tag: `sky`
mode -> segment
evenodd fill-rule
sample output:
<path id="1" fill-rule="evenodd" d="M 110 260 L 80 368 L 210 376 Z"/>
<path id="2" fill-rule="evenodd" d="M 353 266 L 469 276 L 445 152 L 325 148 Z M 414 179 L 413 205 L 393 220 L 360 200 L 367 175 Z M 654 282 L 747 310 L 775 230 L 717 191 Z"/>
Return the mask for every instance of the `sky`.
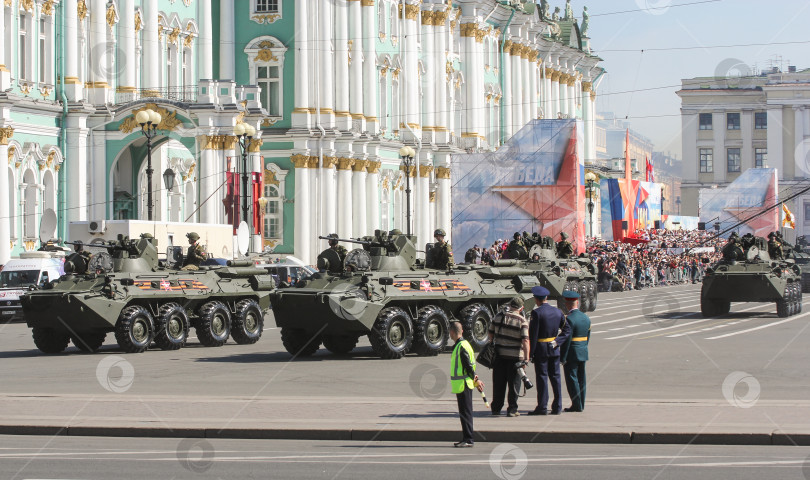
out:
<path id="1" fill-rule="evenodd" d="M 589 36 L 593 52 L 604 60 L 601 64 L 607 71 L 598 87 L 597 112 L 612 112 L 630 122 L 630 127 L 653 141 L 655 151 L 671 152 L 681 159 L 681 138 L 680 99 L 676 94 L 682 79 L 708 76 L 747 73 L 769 68 L 779 56 L 786 72 L 788 65 L 795 65 L 800 70 L 810 67 L 810 3 L 806 0 L 775 0 L 768 2 L 749 0 L 572 0 L 572 6 L 577 17 L 581 16 L 583 6 L 587 6 L 590 14 Z M 562 0 L 552 0 L 551 6 L 564 6 Z M 803 42 L 778 45 L 787 42 Z"/>

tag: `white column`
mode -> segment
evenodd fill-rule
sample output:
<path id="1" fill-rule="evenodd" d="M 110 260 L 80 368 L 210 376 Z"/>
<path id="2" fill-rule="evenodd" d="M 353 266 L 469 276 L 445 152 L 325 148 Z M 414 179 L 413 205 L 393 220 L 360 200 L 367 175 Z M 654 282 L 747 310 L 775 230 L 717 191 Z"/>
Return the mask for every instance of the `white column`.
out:
<path id="1" fill-rule="evenodd" d="M 433 12 L 423 12 L 421 23 L 422 25 L 422 58 L 425 69 L 422 100 L 422 126 L 424 130 L 427 127 L 431 133 L 436 125 L 435 116 L 435 93 L 438 88 L 443 88 L 446 84 L 443 82 L 437 84 L 436 79 L 436 63 L 434 58 L 438 53 L 435 46 L 435 27 L 433 27 Z"/>
<path id="2" fill-rule="evenodd" d="M 577 101 L 576 89 L 577 87 L 577 82 L 574 81 L 574 77 L 569 80 L 568 90 L 569 108 L 569 113 L 572 118 L 576 118 L 577 108 L 576 109 Z"/>
<path id="3" fill-rule="evenodd" d="M 377 39 L 377 33 L 375 25 L 376 15 L 375 1 L 369 1 L 367 2 L 361 2 L 363 39 L 362 38 L 363 62 L 363 83 L 365 86 L 365 94 L 363 100 L 363 114 L 367 123 L 366 128 L 370 134 L 376 134 L 378 122 L 377 115 L 377 92 L 379 88 L 378 83 L 375 53 L 375 43 Z"/>
<path id="4" fill-rule="evenodd" d="M 8 168 L 6 164 L 0 165 L 0 184 L 2 192 L 0 195 L 0 264 L 4 264 L 10 259 L 10 212 L 12 207 L 9 203 L 9 194 L 7 190 L 9 183 Z M 0 131 L 0 159 L 8 159 L 8 142 L 14 131 L 9 128 L 8 130 Z"/>
<path id="5" fill-rule="evenodd" d="M 339 130 L 349 130 L 351 126 L 351 115 L 349 109 L 349 63 L 348 42 L 349 38 L 348 29 L 348 6 L 346 0 L 334 0 L 335 20 L 334 46 L 335 52 L 335 83 L 334 87 L 336 92 L 335 105 L 335 111 L 337 126 Z"/>
<path id="6" fill-rule="evenodd" d="M 81 82 L 79 78 L 78 59 L 79 55 L 78 40 L 78 31 L 77 0 L 64 0 L 65 44 L 65 65 L 64 80 L 68 101 L 79 101 L 83 99 L 83 90 Z"/>
<path id="7" fill-rule="evenodd" d="M 367 217 L 366 181 L 367 177 L 366 169 L 369 163 L 367 160 L 357 159 L 352 168 L 352 214 L 353 218 L 352 227 L 352 236 L 356 238 L 370 234 L 374 232 L 368 230 Z"/>
<path id="8" fill-rule="evenodd" d="M 106 4 L 106 0 L 92 0 L 89 19 L 90 23 L 90 51 L 94 53 L 89 60 L 91 64 L 90 73 L 90 81 L 92 86 L 89 90 L 89 98 L 92 103 L 97 104 L 102 104 L 107 103 L 107 92 L 109 88 L 109 84 L 107 76 L 108 72 L 108 50 L 106 45 L 107 41 Z"/>
<path id="9" fill-rule="evenodd" d="M 509 60 L 511 64 L 512 72 L 512 117 L 513 133 L 519 132 L 523 125 L 522 121 L 523 109 L 522 111 L 523 100 L 522 71 L 520 61 L 520 50 L 523 46 L 519 44 L 513 44 L 511 50 Z"/>
<path id="10" fill-rule="evenodd" d="M 143 17 L 144 30 L 142 40 L 143 45 L 142 64 L 142 88 L 147 89 L 158 89 L 160 86 L 161 57 L 160 53 L 158 33 L 158 9 L 157 0 L 144 0 L 143 5 L 144 19 Z"/>
<path id="11" fill-rule="evenodd" d="M 220 29 L 219 62 L 219 79 L 235 80 L 235 58 L 236 54 L 235 47 L 235 37 L 234 0 L 220 0 Z"/>
<path id="12" fill-rule="evenodd" d="M 783 137 L 783 109 L 782 105 L 768 105 L 767 112 L 767 123 L 769 128 L 767 130 L 768 166 L 777 169 L 780 180 L 785 178 L 784 173 L 784 161 L 783 156 L 784 152 Z M 692 127 L 697 131 L 697 126 Z"/>
<path id="13" fill-rule="evenodd" d="M 309 159 L 308 155 L 296 154 L 291 157 L 293 163 L 295 167 L 294 173 L 295 177 L 294 220 L 294 255 L 299 257 L 305 264 L 312 264 L 312 259 L 310 256 L 310 238 L 312 234 L 310 230 L 310 218 L 314 216 L 311 210 L 310 201 L 312 194 L 309 175 L 310 171 L 308 167 Z"/>
<path id="14" fill-rule="evenodd" d="M 353 232 L 353 225 L 352 218 L 353 214 L 352 173 L 352 167 L 354 164 L 354 159 L 345 157 L 340 157 L 337 163 L 337 209 L 338 219 L 337 232 L 340 238 L 347 238 L 352 236 Z"/>
<path id="15" fill-rule="evenodd" d="M 8 90 L 11 86 L 11 82 L 10 71 L 12 58 L 5 58 L 5 30 L 7 27 L 4 21 L 0 23 L 0 91 Z M 5 1 L 0 6 L 0 18 L 5 19 Z M 0 261 L 2 261 L 2 257 L 0 255 Z"/>
<path id="16" fill-rule="evenodd" d="M 532 87 L 531 77 L 533 76 L 533 64 L 529 62 L 528 57 L 530 48 L 524 45 L 522 49 L 520 60 L 522 81 L 522 88 L 523 92 L 522 101 L 522 114 L 521 116 L 522 126 L 529 122 L 533 118 L 531 111 L 531 106 L 536 99 L 536 95 Z"/>
<path id="17" fill-rule="evenodd" d="M 300 79 L 310 79 L 310 50 L 314 44 L 309 41 L 310 37 L 309 25 L 310 19 L 309 0 L 295 0 L 295 33 L 294 37 L 295 65 L 295 78 L 299 80 L 294 86 L 294 107 L 291 117 L 291 122 L 293 127 L 309 128 L 309 114 L 310 98 L 309 91 L 311 82 L 305 82 Z"/>
<path id="18" fill-rule="evenodd" d="M 565 115 L 569 114 L 568 88 L 567 84 L 568 78 L 568 74 L 561 74 L 558 84 L 559 96 L 559 110 L 561 114 Z"/>
<path id="19" fill-rule="evenodd" d="M 554 71 L 552 78 L 552 82 L 551 84 L 552 88 L 551 93 L 552 91 L 552 114 L 549 118 L 555 119 L 558 118 L 558 114 L 561 113 L 561 90 L 560 81 L 561 73 L 558 71 Z"/>
<path id="20" fill-rule="evenodd" d="M 319 39 L 318 43 L 320 52 L 319 64 L 319 104 L 321 108 L 321 121 L 326 125 L 333 125 L 335 78 L 334 80 L 335 66 L 335 53 L 332 44 L 334 38 L 333 33 L 333 7 L 332 2 L 321 2 L 319 5 L 318 14 L 320 19 L 319 30 Z M 336 233 L 332 231 L 327 233 Z"/>
<path id="21" fill-rule="evenodd" d="M 373 97 L 373 92 L 375 91 L 374 84 L 365 85 L 363 77 L 363 36 L 362 13 L 361 2 L 357 0 L 351 0 L 348 7 L 349 11 L 350 31 L 349 35 L 352 43 L 351 50 L 351 60 L 349 76 L 350 103 L 349 108 L 353 120 L 363 121 L 363 100 L 364 94 Z"/>
<path id="22" fill-rule="evenodd" d="M 212 41 L 213 29 L 213 23 L 211 9 L 211 0 L 198 0 L 197 4 L 199 28 L 198 55 L 197 66 L 198 64 L 198 78 L 209 80 L 214 78 L 212 67 L 213 51 Z"/>
<path id="23" fill-rule="evenodd" d="M 197 138 L 197 147 L 200 153 L 200 159 L 198 163 L 199 192 L 198 201 L 200 205 L 198 216 L 200 223 L 216 223 L 215 218 L 217 206 L 208 198 L 218 186 L 215 174 L 217 170 L 216 165 L 216 152 L 209 147 L 209 136 L 204 135 Z"/>
<path id="24" fill-rule="evenodd" d="M 470 23 L 463 23 L 461 26 L 461 39 L 463 55 L 463 66 L 466 85 L 466 95 L 464 100 L 462 125 L 455 126 L 463 136 L 477 133 L 477 127 L 474 123 L 475 118 L 474 113 L 475 98 L 476 90 L 474 86 L 475 77 L 480 73 L 476 71 L 475 64 L 475 54 L 476 48 L 475 33 L 477 29 L 477 25 L 473 19 L 464 20 Z M 423 239 L 419 238 L 420 243 Z"/>
<path id="25" fill-rule="evenodd" d="M 91 156 L 90 161 L 91 169 L 89 172 L 91 176 L 90 180 L 91 186 L 89 192 L 91 197 L 90 212 L 90 219 L 107 219 L 107 200 L 106 196 L 107 192 L 106 163 L 106 142 L 103 134 L 97 130 L 92 135 Z M 160 151 L 153 148 L 153 164 L 155 172 L 162 172 L 158 167 L 156 154 Z M 155 194 L 159 193 L 153 190 Z M 147 218 L 144 214 L 143 218 Z"/>
<path id="26" fill-rule="evenodd" d="M 429 185 L 430 175 L 434 167 L 429 164 L 420 164 L 417 172 L 416 182 L 417 186 L 416 191 L 416 198 L 415 221 L 419 244 L 423 244 L 431 240 L 433 237 L 430 231 L 429 194 Z M 427 159 L 428 163 L 431 160 Z"/>
<path id="27" fill-rule="evenodd" d="M 366 167 L 367 173 L 365 181 L 366 187 L 366 203 L 367 207 L 366 211 L 367 222 L 366 229 L 369 234 L 380 228 L 380 199 L 379 195 L 380 173 L 380 168 L 381 162 L 371 160 Z"/>
<path id="28" fill-rule="evenodd" d="M 432 108 L 435 112 L 434 120 L 436 129 L 436 136 L 446 142 L 449 137 L 449 133 L 447 129 L 449 124 L 447 119 L 449 114 L 447 95 L 446 53 L 446 26 L 447 16 L 446 12 L 443 11 L 434 13 L 434 58 L 435 104 Z"/>
<path id="29" fill-rule="evenodd" d="M 529 94 L 528 107 L 529 109 L 527 117 L 529 121 L 538 118 L 539 106 L 539 99 L 538 66 L 536 61 L 531 61 L 531 57 L 530 59 L 527 71 L 529 78 Z M 533 56 L 533 53 L 529 54 Z"/>
<path id="30" fill-rule="evenodd" d="M 803 137 L 805 128 L 804 123 L 804 106 L 793 106 L 794 118 L 795 118 L 794 133 L 794 141 L 795 145 L 794 162 L 795 167 L 794 174 L 794 178 L 804 178 L 808 177 L 808 169 L 810 165 L 807 165 L 807 153 L 805 149 L 804 141 Z"/>
<path id="31" fill-rule="evenodd" d="M 420 18 L 418 5 L 405 4 L 405 20 L 403 24 L 405 36 L 403 46 L 405 60 L 400 78 L 404 83 L 405 100 L 404 105 L 404 120 L 419 136 L 420 120 L 420 102 L 418 90 L 419 86 L 418 63 L 418 22 Z M 400 132 L 410 132 L 409 128 L 403 128 Z"/>
<path id="32" fill-rule="evenodd" d="M 337 229 L 337 223 L 336 219 L 337 211 L 337 201 L 335 171 L 335 165 L 338 158 L 331 156 L 324 155 L 319 175 L 320 179 L 320 188 L 322 192 L 321 214 L 322 218 L 322 231 L 326 234 L 336 233 Z"/>
<path id="33" fill-rule="evenodd" d="M 68 221 L 82 221 L 87 220 L 87 193 L 89 188 L 88 181 L 87 136 L 86 120 L 85 116 L 68 115 L 66 122 L 67 131 L 66 142 L 67 150 L 64 154 L 67 165 L 67 185 L 71 186 L 67 190 L 67 205 Z"/>
<path id="34" fill-rule="evenodd" d="M 500 115 L 499 122 L 503 121 L 504 138 L 501 140 L 504 142 L 510 139 L 514 133 L 512 115 L 514 92 L 512 84 L 512 71 L 510 49 L 508 45 L 503 47 L 503 54 L 499 53 L 499 58 L 504 62 L 499 66 L 503 71 L 503 89 L 501 103 L 502 114 Z M 512 43 L 508 40 L 502 43 Z"/>
<path id="35" fill-rule="evenodd" d="M 118 91 L 124 93 L 133 93 L 137 84 L 136 79 L 137 64 L 134 17 L 135 11 L 134 0 L 121 0 L 119 13 L 120 19 L 118 26 L 118 45 L 122 54 L 115 60 L 124 64 L 119 66 L 121 74 L 118 80 Z"/>
<path id="36" fill-rule="evenodd" d="M 452 227 L 451 222 L 451 190 L 450 169 L 449 164 L 445 163 L 449 160 L 449 154 L 438 154 L 446 158 L 441 160 L 437 158 L 436 162 L 442 162 L 445 166 L 437 167 L 436 173 L 437 189 L 437 213 L 436 228 L 444 228 L 448 235 L 446 241 L 450 242 L 451 232 Z"/>
<path id="37" fill-rule="evenodd" d="M 583 122 L 585 131 L 584 134 L 584 146 L 585 162 L 592 162 L 596 160 L 595 155 L 595 120 L 593 114 L 593 102 L 590 95 L 590 86 L 588 89 L 582 91 L 583 107 Z"/>

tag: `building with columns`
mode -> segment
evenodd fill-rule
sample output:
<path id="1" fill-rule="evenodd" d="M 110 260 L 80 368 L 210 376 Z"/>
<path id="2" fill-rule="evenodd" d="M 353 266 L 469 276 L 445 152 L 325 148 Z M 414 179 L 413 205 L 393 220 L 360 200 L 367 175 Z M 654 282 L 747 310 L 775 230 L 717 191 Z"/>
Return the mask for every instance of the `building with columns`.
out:
<path id="1" fill-rule="evenodd" d="M 683 182 L 681 186 L 681 212 L 685 215 L 698 215 L 699 189 L 725 187 L 748 168 L 769 167 L 778 169 L 779 199 L 785 199 L 809 186 L 810 172 L 810 70 L 797 71 L 795 67 L 790 67 L 787 73 L 776 68 L 751 77 L 702 77 L 682 80 L 682 89 L 676 93 L 681 97 L 683 161 Z M 810 195 L 800 195 L 786 204 L 796 217 L 796 231 L 788 233 L 788 237 L 810 234 Z"/>
<path id="2" fill-rule="evenodd" d="M 163 222 L 227 223 L 227 172 L 242 169 L 241 151 L 232 130 L 237 123 L 252 124 L 258 131 L 246 149 L 248 169 L 262 177 L 266 204 L 257 229 L 256 247 L 297 256 L 310 263 L 325 245 L 316 236 L 334 233 L 351 238 L 394 228 L 405 230 L 405 175 L 411 176 L 412 230 L 422 244 L 431 240 L 433 228 L 451 229 L 451 154 L 495 149 L 533 118 L 579 118 L 585 121 L 585 159 L 596 158 L 594 136 L 594 100 L 602 70 L 587 38 L 588 20 L 513 7 L 494 0 L 334 0 L 5 0 L 0 6 L 4 20 L 0 37 L 0 158 L 9 158 L 8 168 L 0 168 L 0 185 L 9 185 L 8 195 L 0 195 L 0 260 L 39 246 L 39 220 L 45 210 L 54 209 L 59 220 L 58 236 L 64 237 L 68 221 L 146 218 L 147 147 L 134 114 L 149 107 L 163 116 L 152 149 L 154 219 Z M 416 150 L 415 167 L 406 172 L 397 153 L 404 144 Z M 168 169 L 174 173 L 173 185 L 164 185 L 162 175 Z"/>

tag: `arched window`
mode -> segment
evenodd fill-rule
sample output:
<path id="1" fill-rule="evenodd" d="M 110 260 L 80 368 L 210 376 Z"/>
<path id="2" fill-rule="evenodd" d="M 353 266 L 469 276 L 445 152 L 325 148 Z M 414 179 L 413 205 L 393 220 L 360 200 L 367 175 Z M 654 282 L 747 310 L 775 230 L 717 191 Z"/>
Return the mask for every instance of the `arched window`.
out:
<path id="1" fill-rule="evenodd" d="M 283 117 L 283 77 L 284 59 L 287 48 L 276 38 L 269 36 L 263 36 L 254 39 L 243 51 L 247 54 L 250 69 L 251 83 L 260 87 L 260 100 L 262 105 L 271 117 Z"/>
<path id="2" fill-rule="evenodd" d="M 391 4 L 390 6 L 391 36 L 392 43 L 396 43 L 400 36 L 400 25 L 401 19 L 398 13 L 398 4 Z"/>
<path id="3" fill-rule="evenodd" d="M 268 200 L 265 208 L 264 227 L 264 238 L 267 240 L 275 240 L 281 238 L 281 216 L 282 209 L 281 198 L 277 187 L 273 185 L 266 185 L 264 195 Z"/>
<path id="4" fill-rule="evenodd" d="M 387 35 L 386 22 L 386 15 L 388 7 L 386 3 L 381 0 L 378 7 L 378 30 L 381 38 Z"/>

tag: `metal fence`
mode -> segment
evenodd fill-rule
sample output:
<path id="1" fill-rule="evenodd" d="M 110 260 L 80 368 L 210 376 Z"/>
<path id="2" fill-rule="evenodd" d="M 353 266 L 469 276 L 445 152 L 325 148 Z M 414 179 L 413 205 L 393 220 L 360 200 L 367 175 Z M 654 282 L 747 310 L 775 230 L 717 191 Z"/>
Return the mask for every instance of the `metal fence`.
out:
<path id="1" fill-rule="evenodd" d="M 115 104 L 124 104 L 140 100 L 151 99 L 156 99 L 167 100 L 186 103 L 194 103 L 197 99 L 198 90 L 197 86 L 186 86 L 182 87 L 175 87 L 153 88 L 137 89 L 130 91 L 115 91 Z"/>

